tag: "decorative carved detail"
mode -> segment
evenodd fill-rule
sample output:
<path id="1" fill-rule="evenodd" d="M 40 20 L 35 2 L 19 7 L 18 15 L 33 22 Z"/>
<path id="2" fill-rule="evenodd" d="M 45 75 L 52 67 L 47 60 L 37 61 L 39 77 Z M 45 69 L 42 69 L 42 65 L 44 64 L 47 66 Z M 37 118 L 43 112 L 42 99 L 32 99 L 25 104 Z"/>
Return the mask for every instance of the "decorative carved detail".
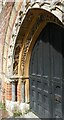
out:
<path id="1" fill-rule="evenodd" d="M 64 12 L 62 15 L 62 20 L 64 24 Z"/>
<path id="2" fill-rule="evenodd" d="M 21 47 L 21 41 L 17 41 L 15 45 L 14 52 L 14 59 L 13 70 L 13 74 L 18 74 L 18 64 L 19 58 L 19 54 Z"/>
<path id="3" fill-rule="evenodd" d="M 11 73 L 11 70 L 10 61 L 10 56 L 12 56 L 11 59 L 13 62 L 13 53 L 16 40 L 20 27 L 23 19 L 23 11 L 22 13 L 21 8 L 19 12 L 18 11 L 18 16 L 17 16 L 15 24 L 13 28 L 11 38 L 10 43 L 8 55 L 9 56 L 8 59 L 9 62 L 7 62 L 7 73 L 9 77 L 10 75 L 11 74 L 13 73 L 13 68 Z M 12 65 L 13 67 L 13 63 L 12 61 Z M 12 44 L 12 47 L 10 47 L 11 46 Z M 21 21 L 21 19 L 22 19 L 22 20 Z"/>
<path id="4" fill-rule="evenodd" d="M 15 75 L 18 74 L 18 63 L 16 64 L 16 60 L 13 66 L 13 75 Z M 16 65 L 15 64 L 16 64 Z"/>
<path id="5" fill-rule="evenodd" d="M 55 7 L 55 10 L 57 6 L 55 6 L 61 4 L 63 7 L 63 0 L 58 0 L 60 1 L 56 0 L 52 0 L 52 2 L 51 4 L 51 0 L 48 0 L 44 1 L 46 0 L 40 1 L 42 0 L 35 0 L 37 1 L 33 0 L 34 1 L 29 0 L 31 1 L 24 3 L 23 1 L 22 7 L 19 12 L 14 26 L 13 28 L 12 35 L 10 43 L 11 45 L 12 43 L 12 47 L 10 48 L 9 46 L 9 49 L 11 49 L 11 53 L 12 54 L 8 54 L 13 56 L 13 54 L 14 46 L 17 44 L 15 44 L 19 30 L 22 29 L 22 31 L 23 31 L 27 30 L 27 26 L 24 26 L 24 22 L 25 20 L 28 24 L 26 25 L 29 25 L 29 21 L 30 23 L 32 19 L 32 17 L 35 17 L 33 15 L 29 14 L 28 19 L 27 17 L 25 18 L 26 13 L 27 9 L 26 11 L 27 8 L 29 11 L 28 6 L 26 9 L 26 6 L 29 2 L 29 7 L 30 5 L 29 9 L 31 7 L 32 9 L 33 5 L 35 5 L 37 3 L 41 9 L 46 5 L 48 5 L 48 12 L 49 10 L 51 14 L 52 12 L 52 11 Z M 53 15 L 43 14 L 42 16 L 42 14 L 38 16 L 38 18 L 35 23 L 27 38 L 27 40 L 24 45 L 22 57 L 22 67 L 24 72 L 24 66 L 26 58 L 26 57 L 28 50 L 29 47 L 31 42 L 31 38 L 34 34 L 35 32 L 38 28 L 41 22 L 42 21 L 46 20 L 46 22 L 53 21 L 58 24 L 61 25 L 59 20 L 55 17 Z M 21 37 L 22 35 L 21 39 L 23 40 L 25 36 L 25 33 L 23 32 L 21 32 Z M 63 8 L 62 10 L 59 8 L 60 11 L 63 12 Z M 22 23 L 22 27 L 21 29 L 21 25 Z M 63 16 L 62 18 L 64 18 Z M 62 21 L 64 21 L 63 19 Z"/>
<path id="6" fill-rule="evenodd" d="M 52 4 L 54 5 L 55 3 L 55 5 L 59 3 L 61 1 L 59 0 L 52 0 Z"/>
<path id="7" fill-rule="evenodd" d="M 24 72 L 24 67 L 26 59 L 27 54 L 30 44 L 32 40 L 31 37 L 32 39 L 32 37 L 35 33 L 41 23 L 41 22 L 46 21 L 47 22 L 51 22 L 49 21 L 55 22 L 55 23 L 60 25 L 60 22 L 55 16 L 46 14 L 45 13 L 40 15 L 39 14 L 38 18 L 32 28 L 32 29 L 29 34 L 27 38 L 27 40 L 24 45 L 22 56 L 21 62 L 22 64 L 21 68 L 22 67 L 23 68 L 22 73 L 23 76 Z"/>

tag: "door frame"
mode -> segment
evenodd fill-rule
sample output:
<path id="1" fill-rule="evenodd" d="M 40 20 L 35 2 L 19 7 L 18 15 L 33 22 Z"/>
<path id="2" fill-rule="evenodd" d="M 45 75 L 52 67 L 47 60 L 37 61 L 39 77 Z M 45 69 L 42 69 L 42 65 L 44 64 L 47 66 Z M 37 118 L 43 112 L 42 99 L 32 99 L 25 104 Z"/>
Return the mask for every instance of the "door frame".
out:
<path id="1" fill-rule="evenodd" d="M 37 20 L 37 17 L 35 17 L 35 24 L 34 25 L 36 26 L 33 26 L 33 22 L 32 24 L 31 22 L 32 28 L 29 33 L 30 35 L 31 36 L 28 35 L 23 41 L 22 49 L 21 49 L 19 57 L 18 71 L 18 75 L 22 75 L 25 79 L 25 102 L 28 103 L 30 102 L 29 95 L 29 67 L 31 55 L 33 47 L 35 43 L 36 42 L 39 35 L 49 21 L 50 22 L 57 24 L 62 27 L 63 27 L 63 25 L 61 21 L 55 16 L 51 13 L 45 10 L 41 9 L 32 9 L 29 14 L 31 14 L 31 13 L 35 16 L 36 13 L 36 16 L 39 16 Z M 28 42 L 28 46 L 27 46 L 26 53 L 25 53 L 24 49 L 26 48 L 25 45 L 26 47 L 27 43 Z M 45 16 L 43 20 L 43 15 L 45 15 Z M 23 57 L 24 59 L 26 61 L 23 61 Z M 30 40 L 28 39 L 30 38 Z M 28 41 L 29 40 L 29 43 Z"/>

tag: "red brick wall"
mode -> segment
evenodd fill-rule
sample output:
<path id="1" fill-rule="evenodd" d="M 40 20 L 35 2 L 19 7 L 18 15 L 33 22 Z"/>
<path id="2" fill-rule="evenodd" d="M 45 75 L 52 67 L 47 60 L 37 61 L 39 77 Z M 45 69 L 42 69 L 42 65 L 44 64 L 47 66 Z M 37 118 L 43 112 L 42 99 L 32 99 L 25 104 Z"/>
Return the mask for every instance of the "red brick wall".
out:
<path id="1" fill-rule="evenodd" d="M 2 60 L 3 48 L 6 35 L 6 31 L 7 29 L 10 16 L 12 10 L 13 4 L 13 2 L 9 3 L 11 2 L 7 3 L 6 5 L 2 11 L 2 13 L 0 15 L 0 74 L 2 71 Z"/>
<path id="2" fill-rule="evenodd" d="M 12 84 L 10 83 L 5 83 L 5 94 L 6 100 L 12 100 Z"/>
<path id="3" fill-rule="evenodd" d="M 6 98 L 6 100 L 10 100 L 11 102 L 12 98 L 12 83 L 10 83 L 4 82 L 3 89 L 4 87 L 3 91 L 4 89 L 3 98 L 4 103 Z M 20 104 L 21 100 L 21 86 L 18 82 L 17 89 L 17 100 Z"/>
<path id="4" fill-rule="evenodd" d="M 2 103 L 5 104 L 5 100 L 10 100 L 11 102 L 12 98 L 12 84 L 11 83 L 3 82 L 2 83 Z"/>
<path id="5" fill-rule="evenodd" d="M 17 101 L 21 102 L 21 86 L 18 82 L 17 89 Z"/>

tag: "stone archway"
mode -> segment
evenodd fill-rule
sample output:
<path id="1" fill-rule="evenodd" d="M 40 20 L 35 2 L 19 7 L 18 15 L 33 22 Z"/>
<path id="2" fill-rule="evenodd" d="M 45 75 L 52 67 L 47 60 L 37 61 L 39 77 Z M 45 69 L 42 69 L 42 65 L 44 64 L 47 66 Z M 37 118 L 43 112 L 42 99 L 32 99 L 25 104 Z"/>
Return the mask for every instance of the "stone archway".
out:
<path id="1" fill-rule="evenodd" d="M 4 83 L 12 89 L 12 82 L 9 81 L 13 81 L 14 83 L 14 79 L 16 79 L 18 78 L 19 82 L 20 86 L 18 86 L 18 93 L 18 101 L 22 102 L 21 101 L 21 97 L 22 99 L 21 93 L 21 85 L 20 83 L 25 81 L 25 101 L 28 102 L 29 100 L 29 63 L 32 50 L 33 46 L 34 45 L 37 38 L 42 30 L 48 22 L 53 22 L 57 24 L 61 25 L 61 21 L 63 22 L 62 16 L 63 10 L 63 0 L 62 1 L 58 1 L 56 2 L 52 0 L 52 4 L 51 5 L 51 0 L 47 1 L 49 0 L 44 1 L 38 0 L 37 1 L 33 0 L 29 0 L 26 2 L 26 0 L 25 1 L 25 2 L 19 2 L 19 4 L 14 3 L 14 4 L 11 15 L 9 21 L 8 26 L 6 32 L 4 48 L 4 54 L 3 56 L 5 56 L 6 60 L 3 58 L 3 69 L 4 73 L 3 78 L 6 83 Z M 11 92 L 9 88 L 8 91 L 6 87 L 7 94 L 9 91 L 9 95 L 5 99 L 11 101 L 12 99 L 12 90 Z M 18 43 L 19 44 L 20 44 L 17 54 L 16 56 L 16 51 L 14 55 L 14 49 L 16 50 Z M 16 75 L 18 74 L 19 76 L 15 78 L 13 76 L 13 80 L 11 80 L 10 79 L 11 75 L 12 77 L 14 73 Z M 18 41 L 18 37 L 20 34 L 20 38 Z M 19 57 L 18 58 L 18 59 L 15 58 Z M 21 80 L 19 80 L 20 79 L 21 77 Z M 22 0 L 18 0 L 20 1 Z M 17 44 L 15 44 L 16 42 Z M 18 53 L 19 51 L 19 55 Z M 14 56 L 14 60 L 13 58 Z M 16 65 L 15 63 L 16 61 Z M 20 97 L 20 101 L 19 99 Z M 21 40 L 21 43 L 20 42 Z"/>
<path id="2" fill-rule="evenodd" d="M 62 1 L 62 2 L 57 1 L 59 2 L 52 1 L 52 7 L 51 5 L 51 1 L 38 1 L 40 0 L 34 1 L 35 0 L 31 1 L 28 1 L 24 3 L 18 4 L 20 6 L 14 6 L 13 12 L 11 13 L 13 13 L 17 10 L 16 12 L 19 14 L 15 14 L 15 17 L 12 17 L 13 14 L 11 16 L 11 21 L 13 21 L 12 24 L 13 22 L 14 23 L 14 27 L 11 24 L 11 22 L 10 22 L 9 26 L 9 30 L 11 25 L 13 28 L 12 30 L 11 28 L 11 34 L 12 34 L 10 37 L 10 33 L 8 29 L 7 31 L 6 40 L 10 39 L 9 48 L 9 50 L 7 54 L 8 61 L 7 64 L 7 76 L 6 81 L 10 82 L 8 78 L 11 78 L 9 77 L 13 76 L 13 71 L 15 75 L 24 76 L 24 77 L 28 76 L 28 67 L 27 69 L 29 63 L 30 62 L 28 62 L 30 58 L 28 54 L 30 53 L 31 55 L 31 49 L 29 53 L 29 50 L 30 48 L 28 47 L 32 46 L 31 43 L 34 44 L 31 39 L 34 39 L 34 41 L 37 39 L 35 35 L 35 31 L 36 33 L 38 30 L 38 34 L 36 34 L 38 37 L 38 35 L 41 31 L 43 29 L 40 23 L 41 22 L 43 26 L 44 27 L 48 21 L 53 21 L 58 24 L 62 23 L 60 21 L 62 21 L 62 16 L 61 18 L 63 11 L 63 0 Z M 21 50 L 19 50 L 19 52 L 18 56 L 19 60 L 18 59 L 16 66 L 18 67 L 14 67 L 15 63 L 16 59 L 16 54 L 15 57 L 13 53 L 14 49 L 18 43 L 18 38 L 19 34 L 21 36 L 19 40 L 20 42 L 21 40 L 20 47 L 21 45 Z M 29 59 L 27 61 L 27 57 L 28 55 Z M 39 11 L 40 8 L 40 12 L 36 12 L 34 11 Z M 42 11 L 46 11 L 47 13 L 46 13 Z M 13 56 L 14 56 L 14 60 L 13 59 L 12 55 Z M 28 93 L 26 93 L 27 95 L 28 97 Z M 14 43 L 16 42 L 17 44 Z M 61 7 L 62 5 L 62 9 Z M 47 12 L 48 10 L 49 12 Z M 45 23 L 44 21 L 45 19 Z M 14 22 L 15 20 L 15 24 Z M 11 59 L 11 63 L 10 61 Z M 14 61 L 14 65 L 13 64 Z M 26 83 L 28 83 L 27 81 Z M 53 16 L 50 16 L 51 15 Z M 59 20 L 58 19 L 59 17 Z M 14 68 L 14 71 L 13 69 Z M 19 77 L 18 78 L 19 80 Z M 27 100 L 27 97 L 26 98 Z"/>
<path id="3" fill-rule="evenodd" d="M 28 26 L 28 28 L 28 29 L 25 37 L 24 37 L 22 49 L 21 49 L 19 57 L 18 74 L 21 76 L 22 75 L 25 80 L 24 83 L 25 81 L 25 102 L 29 102 L 29 66 L 30 60 L 32 49 L 40 33 L 46 25 L 48 22 L 52 22 L 53 23 L 58 24 L 58 25 L 63 27 L 63 25 L 60 21 L 59 19 L 49 12 L 45 10 L 36 8 L 32 8 L 34 9 L 30 9 L 28 12 L 26 16 L 25 22 L 23 26 L 25 27 L 26 24 L 26 27 L 27 25 L 26 30 Z M 29 28 L 28 25 L 29 23 Z"/>

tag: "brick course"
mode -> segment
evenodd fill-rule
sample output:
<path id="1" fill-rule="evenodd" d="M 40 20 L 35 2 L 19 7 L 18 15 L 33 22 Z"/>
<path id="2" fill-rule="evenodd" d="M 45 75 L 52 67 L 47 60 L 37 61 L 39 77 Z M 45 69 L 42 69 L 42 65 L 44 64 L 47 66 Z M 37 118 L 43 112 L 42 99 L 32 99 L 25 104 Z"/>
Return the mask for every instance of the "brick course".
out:
<path id="1" fill-rule="evenodd" d="M 2 60 L 3 50 L 4 44 L 6 33 L 6 31 L 7 29 L 10 16 L 10 14 L 12 10 L 13 3 L 11 2 L 10 2 L 6 4 L 4 8 L 0 14 L 0 50 L 1 48 L 0 55 L 0 74 L 2 71 L 2 63 L 3 65 Z"/>
<path id="2" fill-rule="evenodd" d="M 17 101 L 21 102 L 21 83 L 20 85 L 18 81 L 17 90 Z"/>
<path id="3" fill-rule="evenodd" d="M 4 83 L 6 84 L 5 88 L 5 92 L 6 100 L 12 100 L 12 84 L 10 83 Z"/>

